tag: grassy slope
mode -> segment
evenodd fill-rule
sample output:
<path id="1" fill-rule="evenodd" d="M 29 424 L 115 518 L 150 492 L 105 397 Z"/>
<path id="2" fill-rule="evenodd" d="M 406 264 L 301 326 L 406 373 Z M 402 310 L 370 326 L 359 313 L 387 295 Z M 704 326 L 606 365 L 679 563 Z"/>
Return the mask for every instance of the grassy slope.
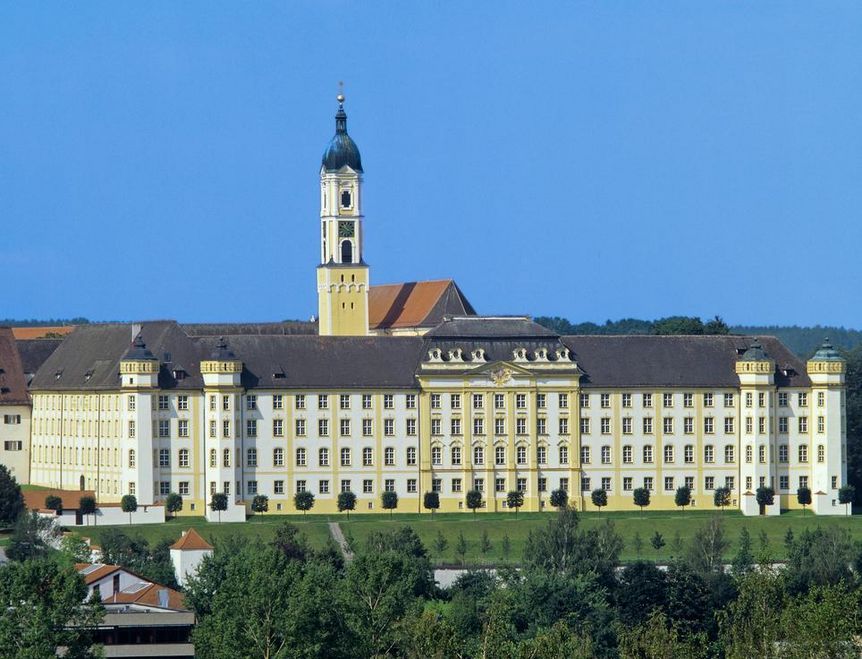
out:
<path id="1" fill-rule="evenodd" d="M 463 533 L 468 543 L 467 563 L 474 564 L 502 562 L 502 537 L 508 534 L 512 547 L 510 561 L 517 562 L 522 555 L 525 542 L 530 531 L 547 523 L 550 518 L 547 514 L 523 513 L 516 516 L 510 513 L 488 513 L 475 515 L 457 513 L 419 516 L 414 514 L 377 515 L 355 515 L 348 521 L 345 515 L 277 516 L 257 517 L 246 523 L 220 524 L 208 523 L 202 518 L 182 518 L 159 525 L 125 526 L 115 527 L 127 532 L 140 535 L 155 543 L 163 538 L 176 539 L 184 528 L 195 527 L 207 540 L 214 541 L 234 533 L 270 539 L 279 524 L 286 521 L 296 524 L 314 546 L 322 546 L 329 536 L 327 521 L 338 521 L 345 533 L 351 535 L 360 543 L 372 532 L 408 525 L 414 528 L 437 563 L 458 564 L 455 547 L 459 534 Z M 641 513 L 582 513 L 582 524 L 586 528 L 611 520 L 625 541 L 622 560 L 631 561 L 637 558 L 633 540 L 637 533 L 644 542 L 640 558 L 665 561 L 674 553 L 670 546 L 677 531 L 684 543 L 690 540 L 697 529 L 716 513 L 708 512 L 646 512 Z M 862 527 L 857 518 L 831 517 L 817 517 L 810 513 L 790 512 L 779 517 L 759 518 L 745 518 L 740 513 L 728 511 L 720 514 L 727 538 L 732 542 L 726 557 L 733 556 L 741 527 L 748 527 L 756 550 L 761 530 L 769 537 L 771 554 L 776 559 L 785 558 L 784 537 L 789 527 L 797 536 L 806 528 L 835 526 L 848 529 L 855 538 L 862 540 Z M 662 534 L 667 545 L 657 553 L 648 543 L 656 531 Z M 480 554 L 479 545 L 483 530 L 487 532 L 493 548 L 485 555 Z M 447 547 L 439 556 L 433 545 L 439 530 L 449 542 Z M 89 535 L 98 545 L 100 534 L 106 527 L 89 527 L 80 531 L 84 535 Z"/>

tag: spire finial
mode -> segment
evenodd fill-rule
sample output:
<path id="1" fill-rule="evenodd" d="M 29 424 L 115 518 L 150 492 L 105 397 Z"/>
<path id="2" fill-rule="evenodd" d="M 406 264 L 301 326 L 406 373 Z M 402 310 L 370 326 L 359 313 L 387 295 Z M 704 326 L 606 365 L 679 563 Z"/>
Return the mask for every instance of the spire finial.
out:
<path id="1" fill-rule="evenodd" d="M 344 91 L 344 82 L 339 80 L 338 84 L 339 88 L 339 92 L 336 98 L 341 108 L 345 100 Z"/>

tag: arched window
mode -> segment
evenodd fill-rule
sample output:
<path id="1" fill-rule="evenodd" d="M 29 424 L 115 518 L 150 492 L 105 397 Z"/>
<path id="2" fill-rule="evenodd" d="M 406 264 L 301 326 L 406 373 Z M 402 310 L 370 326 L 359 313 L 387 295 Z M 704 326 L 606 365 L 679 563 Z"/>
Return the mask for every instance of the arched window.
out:
<path id="1" fill-rule="evenodd" d="M 352 243 L 348 240 L 344 240 L 341 244 L 341 263 L 353 263 L 352 247 Z"/>
<path id="2" fill-rule="evenodd" d="M 343 208 L 351 208 L 351 194 L 349 190 L 343 190 L 341 194 L 341 204 Z"/>

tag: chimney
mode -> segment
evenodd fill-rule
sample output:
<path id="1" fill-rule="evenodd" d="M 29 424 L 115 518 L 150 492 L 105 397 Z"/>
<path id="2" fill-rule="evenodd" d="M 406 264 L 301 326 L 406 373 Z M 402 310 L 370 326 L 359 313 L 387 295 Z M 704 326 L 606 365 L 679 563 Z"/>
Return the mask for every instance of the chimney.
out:
<path id="1" fill-rule="evenodd" d="M 132 334 L 131 338 L 132 342 L 140 333 L 142 327 L 140 323 L 131 323 L 131 334 Z"/>

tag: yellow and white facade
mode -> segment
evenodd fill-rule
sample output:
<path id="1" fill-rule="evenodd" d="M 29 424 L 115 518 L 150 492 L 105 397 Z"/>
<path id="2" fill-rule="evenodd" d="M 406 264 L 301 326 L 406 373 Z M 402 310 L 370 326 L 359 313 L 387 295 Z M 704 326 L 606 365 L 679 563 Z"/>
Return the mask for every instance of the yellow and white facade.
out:
<path id="1" fill-rule="evenodd" d="M 695 509 L 712 508 L 715 488 L 729 487 L 732 506 L 748 514 L 773 514 L 796 505 L 796 489 L 810 487 L 819 514 L 844 514 L 836 495 L 847 479 L 844 361 L 827 343 L 805 364 L 774 339 L 730 336 L 559 336 L 523 317 L 450 316 L 430 331 L 399 327 L 398 335 L 377 335 L 369 329 L 369 269 L 363 258 L 362 167 L 358 150 L 346 131 L 346 114 L 340 104 L 334 137 L 324 156 L 320 174 L 320 262 L 317 271 L 319 311 L 317 334 L 291 335 L 281 326 L 182 326 L 171 321 L 80 327 L 49 357 L 32 382 L 31 482 L 45 486 L 95 490 L 101 502 L 114 502 L 132 492 L 143 506 L 162 501 L 170 491 L 184 495 L 184 514 L 203 515 L 214 492 L 228 494 L 229 508 L 221 519 L 243 519 L 254 495 L 267 495 L 270 514 L 295 513 L 294 495 L 303 490 L 315 494 L 314 512 L 336 512 L 338 492 L 349 490 L 358 496 L 357 512 L 379 512 L 382 492 L 397 492 L 400 511 L 423 512 L 423 494 L 438 492 L 441 511 L 465 511 L 467 491 L 480 490 L 485 511 L 504 511 L 507 492 L 522 490 L 525 510 L 548 510 L 551 491 L 562 489 L 577 509 L 592 510 L 591 491 L 606 490 L 609 510 L 634 510 L 633 490 L 644 487 L 651 492 L 650 509 L 673 509 L 677 487 L 689 486 Z M 757 487 L 773 486 L 776 504 L 761 512 L 753 499 Z"/>

